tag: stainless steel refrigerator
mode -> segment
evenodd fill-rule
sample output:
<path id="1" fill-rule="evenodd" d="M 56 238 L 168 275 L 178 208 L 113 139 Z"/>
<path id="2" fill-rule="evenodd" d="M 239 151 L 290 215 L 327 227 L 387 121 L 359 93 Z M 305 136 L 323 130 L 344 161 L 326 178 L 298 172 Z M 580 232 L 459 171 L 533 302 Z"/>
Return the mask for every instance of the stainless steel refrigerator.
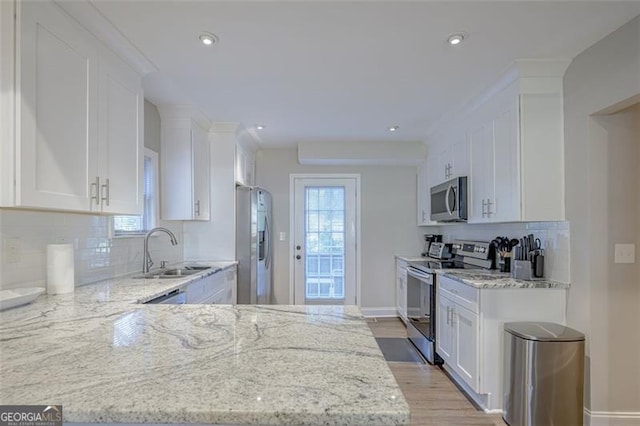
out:
<path id="1" fill-rule="evenodd" d="M 271 304 L 272 284 L 272 235 L 271 230 L 272 198 L 270 193 L 262 188 L 238 186 L 236 190 L 236 258 L 239 263 L 237 281 L 237 300 L 239 304 Z"/>

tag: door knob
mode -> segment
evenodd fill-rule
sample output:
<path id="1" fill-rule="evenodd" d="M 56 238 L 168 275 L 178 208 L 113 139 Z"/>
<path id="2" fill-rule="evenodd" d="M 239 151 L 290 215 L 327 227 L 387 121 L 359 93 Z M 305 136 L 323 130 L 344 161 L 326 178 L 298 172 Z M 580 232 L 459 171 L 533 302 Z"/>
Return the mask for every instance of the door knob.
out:
<path id="1" fill-rule="evenodd" d="M 297 245 L 296 248 L 296 250 L 301 250 L 301 246 L 299 245 Z"/>
<path id="2" fill-rule="evenodd" d="M 296 255 L 296 259 L 299 260 L 301 259 L 301 256 L 300 255 Z"/>

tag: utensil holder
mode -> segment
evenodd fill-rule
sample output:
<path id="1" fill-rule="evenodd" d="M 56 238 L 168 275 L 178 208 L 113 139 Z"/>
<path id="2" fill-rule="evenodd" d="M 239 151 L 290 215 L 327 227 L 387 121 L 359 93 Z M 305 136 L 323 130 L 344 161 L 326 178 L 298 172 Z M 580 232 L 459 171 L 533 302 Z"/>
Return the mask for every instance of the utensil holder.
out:
<path id="1" fill-rule="evenodd" d="M 511 258 L 509 257 L 500 257 L 499 260 L 499 268 L 500 272 L 511 272 Z"/>
<path id="2" fill-rule="evenodd" d="M 531 261 L 525 260 L 513 260 L 512 265 L 511 274 L 513 278 L 517 279 L 534 281 L 537 280 L 543 280 L 545 277 L 535 277 L 534 265 Z"/>

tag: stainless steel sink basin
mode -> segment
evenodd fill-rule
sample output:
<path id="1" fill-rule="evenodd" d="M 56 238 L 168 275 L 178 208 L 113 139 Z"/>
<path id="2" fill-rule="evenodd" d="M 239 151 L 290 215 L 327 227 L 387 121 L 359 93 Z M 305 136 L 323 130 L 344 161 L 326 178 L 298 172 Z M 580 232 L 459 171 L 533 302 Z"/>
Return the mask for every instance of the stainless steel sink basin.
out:
<path id="1" fill-rule="evenodd" d="M 177 278 L 185 276 L 193 275 L 201 272 L 204 270 L 211 269 L 211 267 L 206 266 L 198 266 L 192 267 L 188 267 L 162 270 L 152 271 L 148 273 L 139 275 L 132 277 L 135 279 L 150 279 L 163 278 L 167 279 L 172 278 Z"/>
<path id="2" fill-rule="evenodd" d="M 190 266 L 185 266 L 184 269 L 189 270 L 194 270 L 198 271 L 211 269 L 212 268 L 211 266 L 201 265 L 188 265 Z"/>
<path id="3" fill-rule="evenodd" d="M 192 275 L 201 272 L 200 270 L 186 269 L 173 269 L 167 270 L 160 274 L 160 278 L 165 277 L 177 277 L 181 276 Z"/>

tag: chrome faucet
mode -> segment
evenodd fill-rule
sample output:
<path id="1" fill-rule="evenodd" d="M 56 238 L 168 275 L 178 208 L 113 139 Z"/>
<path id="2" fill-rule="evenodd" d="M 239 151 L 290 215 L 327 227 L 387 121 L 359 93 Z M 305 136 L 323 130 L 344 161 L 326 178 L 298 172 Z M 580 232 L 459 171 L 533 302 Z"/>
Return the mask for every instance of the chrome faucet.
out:
<path id="1" fill-rule="evenodd" d="M 157 231 L 161 231 L 166 233 L 170 236 L 171 240 L 171 244 L 174 246 L 178 244 L 177 240 L 175 236 L 169 229 L 162 227 L 156 227 L 147 232 L 144 241 L 144 248 L 143 269 L 142 273 L 148 273 L 150 269 L 154 262 L 152 260 L 148 248 L 148 241 L 150 236 Z"/>

